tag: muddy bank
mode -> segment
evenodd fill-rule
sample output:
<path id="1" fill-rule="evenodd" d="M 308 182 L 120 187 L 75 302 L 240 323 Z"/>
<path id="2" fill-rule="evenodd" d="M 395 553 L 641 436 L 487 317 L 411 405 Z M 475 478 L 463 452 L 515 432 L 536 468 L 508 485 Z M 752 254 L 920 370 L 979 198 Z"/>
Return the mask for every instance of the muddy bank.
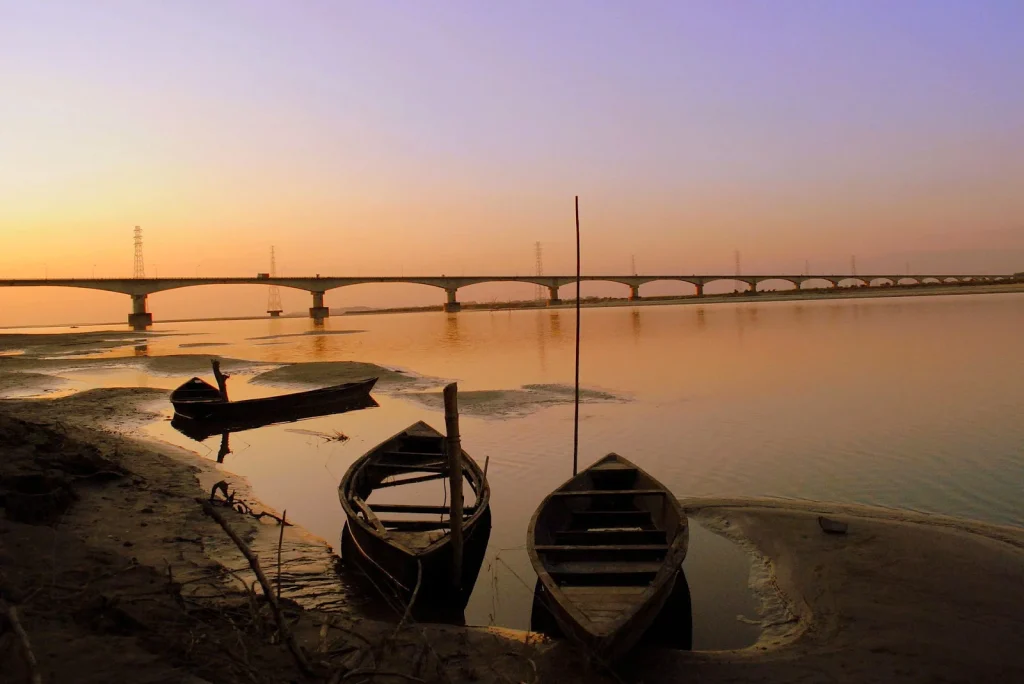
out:
<path id="1" fill-rule="evenodd" d="M 9 396 L 21 394 L 35 394 L 54 391 L 58 389 L 66 382 L 62 379 L 51 375 L 27 371 L 25 372 L 0 372 L 0 396 Z"/>
<path id="2" fill-rule="evenodd" d="M 326 386 L 364 380 L 371 377 L 378 377 L 377 387 L 407 388 L 436 384 L 436 380 L 421 377 L 396 369 L 391 369 L 371 363 L 352 361 L 327 361 L 325 362 L 308 362 L 287 364 L 259 374 L 252 378 L 251 382 L 259 384 L 296 384 Z"/>
<path id="3" fill-rule="evenodd" d="M 41 356 L 52 355 L 85 354 L 141 344 L 152 338 L 159 337 L 163 333 L 144 333 L 132 331 L 101 330 L 97 331 L 54 333 L 0 333 L 0 351 L 12 351 L 31 350 L 33 354 Z"/>
<path id="4" fill-rule="evenodd" d="M 140 402 L 165 400 L 165 391 L 94 390 L 53 401 L 0 401 L 0 593 L 18 611 L 45 682 L 244 682 L 329 681 L 338 673 L 348 681 L 404 681 L 360 670 L 400 672 L 406 681 L 737 682 L 1017 681 L 1024 679 L 1023 624 L 1024 530 L 881 509 L 773 500 L 684 500 L 689 514 L 744 546 L 758 560 L 751 581 L 761 599 L 762 638 L 753 646 L 737 651 L 694 653 L 649 650 L 635 653 L 612 674 L 590 665 L 570 646 L 498 630 L 406 624 L 360 619 L 353 606 L 366 598 L 344 587 L 331 589 L 332 557 L 324 543 L 286 527 L 282 587 L 286 614 L 316 673 L 307 680 L 280 641 L 266 605 L 243 588 L 252 582 L 246 561 L 197 502 L 224 473 L 191 453 L 137 442 L 127 436 L 151 415 L 134 407 Z M 271 578 L 276 577 L 277 524 L 223 508 L 222 513 L 259 556 Z M 0 618 L 0 681 L 26 681 L 26 664 Z M 847 535 L 825 535 L 816 523 L 819 512 L 849 523 Z M 229 479 L 229 488 L 258 511 L 269 510 L 251 497 L 243 481 Z"/>
<path id="5" fill-rule="evenodd" d="M 741 651 L 712 653 L 651 653 L 644 667 L 644 682 L 677 682 L 676 675 L 659 674 L 685 672 L 699 681 L 872 682 L 907 681 L 995 682 L 1024 680 L 1024 590 L 1024 530 L 939 516 L 859 506 L 785 500 L 694 500 L 683 502 L 689 514 L 747 547 L 759 558 L 751 583 L 761 596 L 764 633 L 757 644 Z M 824 534 L 816 519 L 822 514 L 849 523 L 847 535 Z"/>
<path id="6" fill-rule="evenodd" d="M 247 563 L 218 525 L 205 515 L 196 499 L 207 495 L 199 480 L 221 477 L 209 464 L 184 452 L 172 456 L 124 438 L 115 431 L 87 426 L 57 402 L 3 402 L 0 406 L 0 506 L 0 590 L 4 603 L 15 606 L 44 682 L 274 682 L 311 681 L 389 681 L 375 672 L 397 672 L 424 681 L 534 681 L 534 665 L 562 672 L 562 662 L 546 665 L 548 644 L 525 645 L 492 631 L 390 624 L 359 619 L 346 610 L 346 599 L 320 610 L 304 608 L 301 593 L 309 588 L 310 569 L 288 564 L 294 555 L 316 559 L 306 547 L 314 543 L 295 528 L 285 528 L 283 600 L 284 612 L 314 673 L 306 678 L 281 640 L 265 602 L 244 587 L 252 585 Z M 224 506 L 220 512 L 260 556 L 268 575 L 275 577 L 276 523 L 256 520 Z M 0 622 L 0 681 L 28 681 L 28 666 L 19 646 L 6 637 L 10 624 Z M 103 403 L 102 390 L 93 392 L 90 401 Z M 245 495 L 244 484 L 232 483 L 232 489 Z M 124 395 L 110 404 L 125 406 Z M 135 421 L 125 410 L 121 420 Z"/>
<path id="7" fill-rule="evenodd" d="M 501 418 L 530 413 L 545 407 L 574 403 L 574 388 L 568 385 L 552 384 L 530 384 L 514 390 L 464 390 L 459 392 L 459 408 L 462 413 L 475 416 Z M 403 398 L 411 399 L 433 410 L 443 410 L 443 394 L 439 392 L 407 392 L 402 394 Z M 593 389 L 580 388 L 580 401 L 586 403 L 611 402 L 623 402 L 629 399 L 623 396 Z"/>
<path id="8" fill-rule="evenodd" d="M 138 368 L 155 375 L 171 375 L 208 374 L 211 368 L 210 363 L 212 359 L 219 359 L 225 372 L 238 373 L 250 373 L 276 365 L 268 362 L 244 360 L 224 357 L 213 354 L 173 354 L 157 356 L 123 356 L 91 357 L 81 358 L 76 355 L 66 356 L 46 356 L 34 347 L 30 353 L 0 357 L 0 372 L 17 372 L 32 370 L 53 372 L 83 370 L 95 370 L 125 368 Z"/>

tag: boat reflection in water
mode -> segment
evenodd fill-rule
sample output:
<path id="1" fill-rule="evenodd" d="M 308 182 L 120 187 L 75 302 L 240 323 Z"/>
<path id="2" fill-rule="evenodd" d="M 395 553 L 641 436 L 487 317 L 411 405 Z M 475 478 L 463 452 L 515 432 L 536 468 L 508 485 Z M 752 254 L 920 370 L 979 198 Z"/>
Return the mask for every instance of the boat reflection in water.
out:
<path id="1" fill-rule="evenodd" d="M 679 650 L 691 650 L 693 641 L 692 614 L 690 591 L 684 572 L 680 568 L 673 590 L 654 621 L 641 637 L 637 644 L 637 648 L 669 648 Z M 531 630 L 559 640 L 564 637 L 542 594 L 544 590 L 542 582 L 538 579 L 535 588 L 531 620 Z"/>
<path id="2" fill-rule="evenodd" d="M 336 402 L 326 406 L 316 406 L 298 407 L 281 411 L 272 416 L 243 417 L 226 420 L 198 420 L 186 417 L 176 413 L 171 420 L 172 427 L 182 434 L 198 442 L 204 441 L 210 437 L 218 434 L 222 437 L 217 462 L 221 463 L 229 452 L 229 434 L 263 427 L 274 424 L 289 423 L 311 418 L 333 415 L 379 406 L 373 398 L 367 395 L 354 398 L 346 402 Z"/>

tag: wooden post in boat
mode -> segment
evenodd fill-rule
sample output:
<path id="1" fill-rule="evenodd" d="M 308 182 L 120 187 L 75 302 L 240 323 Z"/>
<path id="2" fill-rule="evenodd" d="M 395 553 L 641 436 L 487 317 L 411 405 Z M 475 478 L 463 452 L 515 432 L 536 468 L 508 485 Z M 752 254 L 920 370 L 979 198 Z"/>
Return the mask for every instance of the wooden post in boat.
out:
<path id="1" fill-rule="evenodd" d="M 211 362 L 214 376 L 218 385 L 218 387 L 222 396 L 225 401 L 229 401 L 226 382 L 229 376 L 221 372 L 220 367 L 220 362 L 216 359 L 212 359 Z"/>
<path id="2" fill-rule="evenodd" d="M 457 399 L 457 383 L 451 383 L 445 387 L 443 392 L 447 438 L 446 445 L 451 496 L 450 514 L 452 559 L 451 583 L 454 590 L 461 589 L 463 549 L 463 475 L 462 456 Z"/>

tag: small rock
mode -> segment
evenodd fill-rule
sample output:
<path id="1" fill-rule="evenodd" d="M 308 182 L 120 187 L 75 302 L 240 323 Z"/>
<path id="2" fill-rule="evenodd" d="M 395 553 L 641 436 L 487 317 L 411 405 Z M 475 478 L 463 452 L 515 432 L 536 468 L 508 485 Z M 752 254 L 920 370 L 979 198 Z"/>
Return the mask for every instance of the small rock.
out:
<path id="1" fill-rule="evenodd" d="M 150 514 L 154 513 L 154 509 L 151 507 L 147 506 L 147 507 L 142 508 L 140 512 Z"/>
<path id="2" fill-rule="evenodd" d="M 130 547 L 134 545 L 133 542 L 129 541 L 124 541 L 123 544 L 124 547 Z"/>

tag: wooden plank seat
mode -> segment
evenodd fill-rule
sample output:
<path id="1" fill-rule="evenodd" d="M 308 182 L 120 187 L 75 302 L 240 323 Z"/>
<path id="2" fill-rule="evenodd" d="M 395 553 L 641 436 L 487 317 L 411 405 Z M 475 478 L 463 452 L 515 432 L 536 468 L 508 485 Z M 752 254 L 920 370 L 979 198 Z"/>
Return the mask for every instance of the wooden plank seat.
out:
<path id="1" fill-rule="evenodd" d="M 417 483 L 446 478 L 449 474 L 445 471 L 425 475 L 421 476 L 398 479 L 383 482 L 377 485 L 374 489 L 379 489 Z"/>
<path id="2" fill-rule="evenodd" d="M 398 463 L 376 462 L 366 465 L 367 469 L 375 469 L 396 471 L 413 472 L 421 471 L 422 472 L 447 473 L 449 469 L 446 463 L 442 462 L 420 463 Z"/>
<path id="3" fill-rule="evenodd" d="M 620 561 L 569 561 L 550 563 L 547 568 L 550 575 L 563 579 L 567 578 L 587 576 L 592 579 L 601 579 L 634 580 L 638 583 L 648 581 L 655 576 L 664 564 L 659 560 L 651 561 L 624 562 Z"/>
<path id="4" fill-rule="evenodd" d="M 426 452 L 418 451 L 385 451 L 380 454 L 383 457 L 399 457 L 403 458 L 420 457 L 446 458 L 446 454 L 443 450 Z"/>
<path id="5" fill-rule="evenodd" d="M 545 559 L 554 563 L 572 561 L 591 561 L 595 562 L 612 561 L 632 562 L 647 561 L 661 561 L 667 553 L 670 547 L 666 544 L 652 544 L 648 545 L 611 545 L 589 546 L 561 545 L 545 545 L 536 547 L 537 552 L 544 555 Z"/>
<path id="6" fill-rule="evenodd" d="M 571 516 L 570 529 L 581 530 L 597 528 L 611 528 L 620 527 L 650 529 L 656 529 L 650 512 L 645 510 L 587 510 L 585 511 L 573 511 Z"/>
<path id="7" fill-rule="evenodd" d="M 369 506 L 375 513 L 407 513 L 430 514 L 448 514 L 451 509 L 447 506 L 425 505 L 371 503 Z M 465 506 L 463 510 L 465 516 L 470 516 L 475 510 L 475 506 Z"/>
<path id="8" fill-rule="evenodd" d="M 566 530 L 554 532 L 555 541 L 560 545 L 590 546 L 597 545 L 641 545 L 666 544 L 666 534 L 664 530 L 618 529 L 616 530 Z"/>
<path id="9" fill-rule="evenodd" d="M 390 530 L 401 531 L 425 531 L 439 529 L 446 529 L 450 527 L 450 521 L 447 519 L 430 521 L 422 520 L 380 520 L 381 524 L 386 528 Z"/>

